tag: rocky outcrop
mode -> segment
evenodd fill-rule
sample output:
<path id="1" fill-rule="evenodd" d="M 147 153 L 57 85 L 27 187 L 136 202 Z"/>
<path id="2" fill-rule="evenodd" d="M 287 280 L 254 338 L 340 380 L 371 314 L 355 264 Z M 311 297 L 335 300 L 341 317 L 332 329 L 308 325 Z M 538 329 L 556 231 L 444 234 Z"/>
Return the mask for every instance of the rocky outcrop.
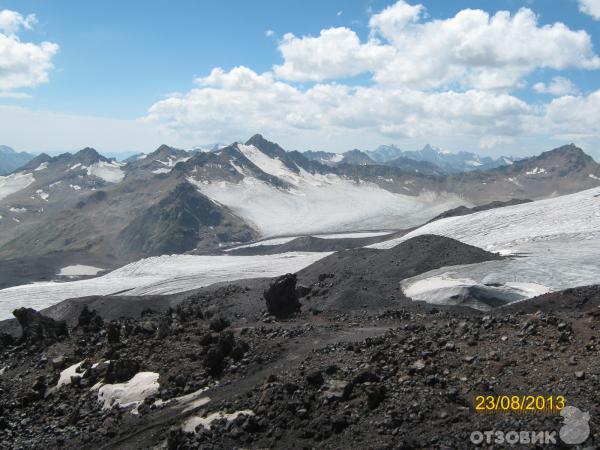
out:
<path id="1" fill-rule="evenodd" d="M 264 291 L 264 297 L 266 301 L 267 309 L 270 314 L 278 318 L 286 318 L 300 311 L 301 305 L 298 300 L 296 289 L 297 276 L 294 274 L 286 274 L 275 279 L 271 284 L 268 289 Z"/>
<path id="2" fill-rule="evenodd" d="M 81 312 L 78 319 L 78 327 L 85 332 L 97 332 L 104 327 L 104 322 L 101 316 L 99 316 L 95 310 L 90 311 L 86 304 Z"/>
<path id="3" fill-rule="evenodd" d="M 54 319 L 43 316 L 38 312 L 30 308 L 19 308 L 12 312 L 16 318 L 22 330 L 21 340 L 34 343 L 40 343 L 49 345 L 68 336 L 68 331 L 66 323 L 61 321 L 55 321 Z"/>

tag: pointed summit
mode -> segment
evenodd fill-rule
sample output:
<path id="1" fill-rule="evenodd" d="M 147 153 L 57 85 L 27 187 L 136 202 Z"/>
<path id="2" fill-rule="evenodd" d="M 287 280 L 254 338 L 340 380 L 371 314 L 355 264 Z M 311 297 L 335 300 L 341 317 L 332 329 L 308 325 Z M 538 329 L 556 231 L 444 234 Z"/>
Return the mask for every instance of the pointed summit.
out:
<path id="1" fill-rule="evenodd" d="M 175 149 L 165 144 L 161 144 L 157 149 L 147 155 L 152 159 L 170 155 L 175 153 Z"/>
<path id="2" fill-rule="evenodd" d="M 246 143 L 246 145 L 252 145 L 260 150 L 264 153 L 273 158 L 276 157 L 285 157 L 286 151 L 282 147 L 275 143 L 267 140 L 260 134 L 254 134 Z"/>
<path id="3" fill-rule="evenodd" d="M 562 154 L 566 155 L 569 154 L 579 156 L 583 155 L 588 156 L 581 148 L 577 146 L 573 143 L 571 143 L 554 149 L 547 152 L 542 153 L 542 155 L 557 154 Z"/>
<path id="4" fill-rule="evenodd" d="M 246 143 L 246 145 L 257 145 L 255 144 L 263 142 L 266 143 L 271 143 L 265 139 L 262 135 L 257 133 L 258 134 L 253 135 Z"/>
<path id="5" fill-rule="evenodd" d="M 99 154 L 94 148 L 87 147 L 77 152 L 74 156 L 73 154 L 74 158 L 83 165 L 88 166 L 96 163 L 100 161 L 108 162 L 110 160 Z"/>
<path id="6" fill-rule="evenodd" d="M 172 150 L 173 150 L 173 148 L 165 144 L 161 144 L 153 153 L 168 152 Z"/>
<path id="7" fill-rule="evenodd" d="M 17 170 L 24 170 L 26 171 L 35 169 L 44 163 L 50 162 L 52 159 L 50 156 L 45 153 L 41 153 L 34 158 L 32 159 L 26 164 Z"/>
<path id="8" fill-rule="evenodd" d="M 595 167 L 596 163 L 592 157 L 584 152 L 581 148 L 572 143 L 543 153 L 537 157 L 530 158 L 530 160 L 536 160 L 548 167 L 554 167 L 564 173 L 567 173 L 571 171 L 579 171 L 589 167 Z"/>

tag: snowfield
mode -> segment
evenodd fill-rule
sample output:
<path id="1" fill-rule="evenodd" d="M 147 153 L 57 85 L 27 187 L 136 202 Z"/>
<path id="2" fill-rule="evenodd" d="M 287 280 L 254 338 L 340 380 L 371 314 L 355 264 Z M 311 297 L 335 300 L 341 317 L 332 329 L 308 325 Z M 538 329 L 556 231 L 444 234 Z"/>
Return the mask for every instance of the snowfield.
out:
<path id="1" fill-rule="evenodd" d="M 445 218 L 425 225 L 401 237 L 371 245 L 372 248 L 390 248 L 413 237 L 426 234 L 433 234 L 450 237 L 486 250 L 496 252 L 503 249 L 518 250 L 524 243 L 541 240 L 546 241 L 577 237 L 577 240 L 584 240 L 600 234 L 600 188 L 593 188 L 573 194 L 527 203 L 488 210 L 464 216 Z"/>
<path id="2" fill-rule="evenodd" d="M 292 172 L 277 158 L 271 158 L 253 146 L 238 144 L 240 151 L 263 171 L 277 177 L 291 185 L 290 189 L 278 188 L 244 173 L 243 168 L 238 168 L 245 176 L 240 183 L 222 182 L 206 184 L 193 178 L 188 178 L 201 192 L 213 200 L 230 208 L 237 214 L 260 230 L 263 238 L 318 233 L 345 232 L 369 229 L 374 230 L 406 228 L 420 224 L 448 209 L 466 204 L 459 196 L 452 194 L 437 194 L 423 191 L 419 197 L 392 193 L 371 182 L 357 182 L 332 174 L 322 175 L 309 173 L 301 169 L 299 174 Z"/>
<path id="3" fill-rule="evenodd" d="M 493 294 L 506 303 L 532 297 L 546 292 L 565 289 L 571 287 L 600 283 L 600 188 L 594 188 L 577 193 L 524 204 L 489 210 L 465 216 L 445 218 L 423 226 L 402 237 L 371 245 L 372 248 L 390 248 L 417 235 L 432 234 L 450 237 L 486 250 L 516 257 L 500 261 L 438 269 L 403 281 L 402 286 L 405 293 L 414 299 L 440 303 L 465 303 L 481 309 L 489 309 L 489 305 L 471 300 L 474 291 L 484 295 Z"/>
<path id="4" fill-rule="evenodd" d="M 62 276 L 70 277 L 77 276 L 89 276 L 96 275 L 100 272 L 104 270 L 104 269 L 91 266 L 83 265 L 73 265 L 62 268 L 57 275 Z"/>
<path id="5" fill-rule="evenodd" d="M 45 282 L 18 286 L 0 290 L 0 320 L 11 318 L 13 310 L 20 307 L 29 307 L 39 310 L 69 298 L 74 298 L 92 295 L 105 295 L 116 294 L 132 296 L 137 295 L 169 294 L 187 291 L 219 282 L 262 277 L 271 277 L 297 271 L 330 254 L 330 252 L 313 253 L 305 252 L 291 252 L 274 255 L 252 256 L 218 256 L 168 255 L 143 259 L 125 266 L 101 277 L 78 281 L 66 282 Z"/>
<path id="6" fill-rule="evenodd" d="M 114 183 L 118 183 L 124 179 L 125 175 L 121 168 L 122 164 L 115 162 L 108 162 L 100 161 L 87 167 L 87 175 L 91 176 L 95 176 L 104 180 L 108 182 Z"/>
<path id="7" fill-rule="evenodd" d="M 177 159 L 171 156 L 169 156 L 166 161 L 158 160 L 154 160 L 158 163 L 162 164 L 164 167 L 159 168 L 152 171 L 155 174 L 159 174 L 170 173 L 177 163 L 188 161 L 192 157 L 186 157 Z"/>
<path id="8" fill-rule="evenodd" d="M 0 200 L 9 196 L 23 189 L 34 183 L 35 179 L 32 173 L 26 173 L 20 172 L 5 176 L 0 176 Z"/>

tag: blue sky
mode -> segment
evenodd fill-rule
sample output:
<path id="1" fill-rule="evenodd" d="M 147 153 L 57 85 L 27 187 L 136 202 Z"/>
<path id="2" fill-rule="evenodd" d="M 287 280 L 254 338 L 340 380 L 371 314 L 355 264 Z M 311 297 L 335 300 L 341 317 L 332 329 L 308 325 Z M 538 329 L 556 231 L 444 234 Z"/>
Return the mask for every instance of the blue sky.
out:
<path id="1" fill-rule="evenodd" d="M 7 127 L 0 131 L 0 141 L 20 150 L 56 152 L 93 144 L 104 151 L 150 150 L 163 142 L 183 147 L 244 138 L 258 131 L 290 148 L 315 148 L 340 151 L 355 147 L 372 148 L 383 143 L 395 143 L 404 148 L 416 148 L 428 141 L 452 150 L 467 149 L 491 154 L 536 152 L 572 139 L 597 156 L 600 129 L 582 130 L 581 117 L 573 117 L 573 129 L 551 118 L 571 109 L 593 113 L 600 111 L 599 101 L 593 94 L 600 89 L 600 69 L 592 59 L 600 53 L 600 17 L 595 17 L 594 0 L 407 1 L 409 7 L 423 6 L 411 24 L 421 25 L 450 20 L 465 9 L 480 9 L 492 16 L 499 11 L 508 11 L 512 19 L 522 7 L 530 9 L 536 15 L 535 33 L 560 21 L 566 26 L 565 38 L 581 56 L 580 60 L 570 57 L 544 67 L 543 61 L 514 76 L 518 61 L 491 60 L 476 69 L 478 81 L 463 82 L 474 71 L 462 63 L 447 68 L 458 75 L 443 82 L 434 81 L 443 67 L 430 71 L 431 83 L 403 77 L 391 80 L 384 55 L 358 61 L 336 54 L 337 42 L 329 53 L 343 62 L 333 75 L 323 63 L 315 62 L 315 76 L 300 73 L 299 67 L 313 67 L 309 53 L 319 51 L 321 43 L 302 40 L 306 36 L 319 37 L 322 30 L 349 30 L 335 39 L 359 38 L 360 51 L 398 53 L 400 72 L 428 62 L 429 56 L 406 54 L 404 43 L 434 47 L 430 31 L 397 27 L 386 35 L 383 26 L 375 28 L 369 20 L 402 2 L 384 1 L 266 1 L 254 2 L 142 1 L 138 0 L 93 2 L 25 0 L 0 1 L 0 10 L 16 11 L 24 17 L 34 13 L 37 22 L 19 29 L 15 38 L 21 43 L 51 42 L 59 47 L 50 59 L 52 67 L 46 70 L 47 81 L 36 81 L 2 89 L 0 71 L 0 117 Z M 365 109 L 353 88 L 376 88 L 361 95 L 396 95 L 414 98 L 402 111 L 384 103 L 381 108 L 390 110 L 390 117 L 361 116 L 358 111 L 348 114 L 339 107 L 346 102 L 359 110 Z M 256 90 L 256 96 L 239 94 L 238 78 L 225 86 L 222 79 L 194 83 L 194 79 L 207 77 L 215 67 L 230 75 L 236 67 L 245 67 L 258 77 L 273 76 Z M 491 106 L 468 120 L 456 119 L 449 111 L 463 106 L 471 111 L 488 102 Z M 311 95 L 321 87 L 327 88 L 328 102 L 338 102 L 336 109 Z M 430 112 L 440 93 L 450 103 L 447 110 Z M 512 78 L 492 87 L 480 80 L 497 76 Z M 591 41 L 591 51 L 574 36 L 581 29 Z M 468 106 L 463 98 L 448 100 L 447 92 L 463 94 L 471 90 Z M 297 102 L 297 109 L 278 111 L 279 104 Z M 489 42 L 481 47 L 482 58 L 494 50 Z M 334 98 L 330 91 L 341 88 L 351 90 Z M 274 88 L 280 103 L 268 103 Z M 222 100 L 206 100 L 210 90 Z M 294 35 L 287 38 L 289 53 L 285 53 L 286 32 Z M 519 99 L 523 104 L 502 108 Z M 287 87 L 299 91 L 281 94 Z M 412 117 L 406 110 L 420 110 Z M 378 45 L 366 46 L 374 38 Z M 558 39 L 558 49 L 566 44 Z M 592 2 L 587 8 L 579 2 Z M 561 104 L 555 100 L 568 96 Z M 402 34 L 395 44 L 387 45 Z"/>

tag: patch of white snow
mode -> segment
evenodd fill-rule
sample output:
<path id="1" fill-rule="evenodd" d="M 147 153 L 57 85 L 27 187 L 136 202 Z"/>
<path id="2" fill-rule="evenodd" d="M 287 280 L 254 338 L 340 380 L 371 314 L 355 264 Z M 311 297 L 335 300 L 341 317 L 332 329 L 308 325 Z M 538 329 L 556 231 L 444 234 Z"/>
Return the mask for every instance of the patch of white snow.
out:
<path id="1" fill-rule="evenodd" d="M 254 412 L 251 410 L 241 410 L 229 414 L 222 411 L 212 413 L 206 416 L 192 416 L 185 421 L 182 426 L 182 430 L 187 433 L 194 433 L 197 427 L 201 426 L 206 429 L 210 429 L 213 422 L 215 421 L 224 419 L 228 422 L 235 420 L 239 415 L 253 416 Z"/>
<path id="2" fill-rule="evenodd" d="M 32 184 L 35 180 L 33 174 L 20 172 L 4 176 L 0 176 L 0 200 L 7 197 L 12 194 L 16 193 Z"/>
<path id="3" fill-rule="evenodd" d="M 62 268 L 58 274 L 60 276 L 89 276 L 96 275 L 100 272 L 104 270 L 104 269 L 91 266 L 76 264 L 78 265 L 73 265 Z"/>
<path id="4" fill-rule="evenodd" d="M 110 162 L 100 161 L 87 168 L 87 174 L 90 176 L 95 176 L 104 180 L 108 182 L 114 183 L 118 183 L 124 179 L 125 174 L 121 168 L 122 164 L 112 161 Z"/>
<path id="5" fill-rule="evenodd" d="M 102 405 L 102 409 L 109 409 L 116 405 L 125 408 L 132 407 L 135 409 L 148 397 L 157 393 L 159 388 L 159 374 L 154 372 L 139 372 L 131 379 L 125 383 L 105 384 L 101 385 L 98 390 L 98 400 Z"/>

